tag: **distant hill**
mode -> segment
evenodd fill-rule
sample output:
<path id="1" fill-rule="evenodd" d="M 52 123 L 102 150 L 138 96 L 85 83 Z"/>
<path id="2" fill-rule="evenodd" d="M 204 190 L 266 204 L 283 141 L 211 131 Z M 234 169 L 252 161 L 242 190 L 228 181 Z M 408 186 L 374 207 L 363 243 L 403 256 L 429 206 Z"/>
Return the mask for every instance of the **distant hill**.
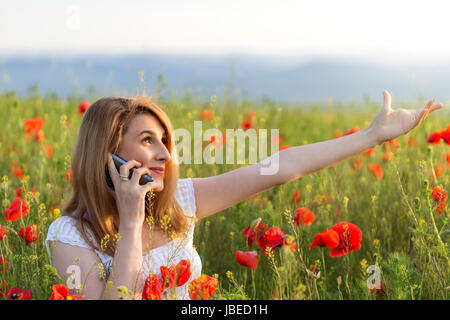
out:
<path id="1" fill-rule="evenodd" d="M 69 58 L 34 57 L 36 58 L 10 57 L 0 59 L 0 90 L 4 92 L 10 90 L 14 90 L 22 95 L 27 93 L 31 85 L 39 82 L 40 93 L 54 92 L 61 96 L 66 96 L 75 92 L 82 95 L 87 95 L 90 87 L 95 87 L 96 94 L 134 94 L 140 85 L 139 72 L 143 71 L 147 92 L 153 92 L 160 76 L 160 82 L 167 84 L 162 93 L 167 96 L 171 93 L 180 96 L 190 90 L 198 99 L 207 99 L 214 94 L 220 99 L 226 94 L 236 94 L 238 88 L 242 97 L 253 99 L 269 98 L 278 101 L 322 101 L 331 97 L 335 100 L 360 99 L 369 98 L 381 101 L 381 90 L 386 89 L 392 92 L 397 101 L 435 98 L 445 103 L 450 100 L 450 63 L 425 67 L 421 66 L 406 66 L 398 67 L 378 65 L 353 61 L 313 60 L 305 62 L 285 60 L 281 58 L 265 58 L 246 56 L 222 56 L 216 57 L 198 56 L 150 55 L 102 56 L 82 56 Z"/>

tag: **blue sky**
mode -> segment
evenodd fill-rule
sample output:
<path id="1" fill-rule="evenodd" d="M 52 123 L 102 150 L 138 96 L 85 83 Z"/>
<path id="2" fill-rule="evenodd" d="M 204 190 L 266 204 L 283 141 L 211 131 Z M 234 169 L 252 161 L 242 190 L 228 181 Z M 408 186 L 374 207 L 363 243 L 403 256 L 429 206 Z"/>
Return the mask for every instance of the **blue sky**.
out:
<path id="1" fill-rule="evenodd" d="M 383 0 L 371 1 L 344 0 L 336 1 L 273 1 L 260 0 L 220 1 L 214 0 L 166 1 L 85 1 L 81 0 L 67 1 L 48 1 L 3 0 L 0 15 L 0 53 L 28 53 L 57 52 L 80 53 L 139 53 L 146 52 L 202 54 L 217 54 L 240 53 L 275 56 L 321 56 L 365 58 L 376 60 L 382 59 L 400 62 L 414 59 L 430 62 L 441 60 L 450 55 L 448 16 L 450 5 L 443 1 L 430 0 L 424 1 Z"/>

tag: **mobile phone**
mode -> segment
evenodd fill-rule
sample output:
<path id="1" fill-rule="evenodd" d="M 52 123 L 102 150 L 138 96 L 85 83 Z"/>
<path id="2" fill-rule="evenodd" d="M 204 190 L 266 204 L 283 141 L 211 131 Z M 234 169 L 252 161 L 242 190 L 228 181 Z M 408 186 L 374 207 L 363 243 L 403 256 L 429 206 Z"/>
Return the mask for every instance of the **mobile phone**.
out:
<path id="1" fill-rule="evenodd" d="M 126 163 L 127 161 L 118 156 L 114 154 L 112 154 L 113 161 L 118 172 L 120 173 L 120 166 Z M 152 177 L 147 174 L 143 174 L 145 175 L 142 175 L 139 181 L 139 185 L 143 185 L 149 182 L 153 182 L 154 181 Z M 109 173 L 108 167 L 107 165 L 105 169 L 106 173 L 106 180 L 107 184 L 110 188 L 114 189 L 114 185 L 112 181 L 111 177 Z M 133 172 L 138 168 L 134 167 L 130 169 L 130 173 L 128 178 L 131 179 Z"/>

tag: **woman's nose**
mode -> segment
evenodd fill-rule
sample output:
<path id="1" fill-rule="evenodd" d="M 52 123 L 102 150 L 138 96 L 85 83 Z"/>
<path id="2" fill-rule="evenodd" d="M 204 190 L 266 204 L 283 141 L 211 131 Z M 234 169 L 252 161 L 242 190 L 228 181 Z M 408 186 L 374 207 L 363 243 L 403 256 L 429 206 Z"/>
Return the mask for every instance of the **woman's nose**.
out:
<path id="1" fill-rule="evenodd" d="M 163 161 L 166 163 L 170 161 L 171 160 L 171 156 L 165 145 L 161 145 L 161 147 L 156 157 L 158 160 Z"/>

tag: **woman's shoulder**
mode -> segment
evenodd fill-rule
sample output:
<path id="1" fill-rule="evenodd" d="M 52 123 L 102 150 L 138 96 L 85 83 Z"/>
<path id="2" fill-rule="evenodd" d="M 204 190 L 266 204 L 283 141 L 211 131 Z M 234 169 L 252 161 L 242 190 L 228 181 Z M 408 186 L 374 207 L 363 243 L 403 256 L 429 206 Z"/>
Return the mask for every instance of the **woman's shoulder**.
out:
<path id="1" fill-rule="evenodd" d="M 46 239 L 46 244 L 50 241 L 58 241 L 69 244 L 76 245 L 88 248 L 92 248 L 88 244 L 83 238 L 80 232 L 77 227 L 77 220 L 74 216 L 68 215 L 62 215 L 54 220 L 49 226 Z"/>

